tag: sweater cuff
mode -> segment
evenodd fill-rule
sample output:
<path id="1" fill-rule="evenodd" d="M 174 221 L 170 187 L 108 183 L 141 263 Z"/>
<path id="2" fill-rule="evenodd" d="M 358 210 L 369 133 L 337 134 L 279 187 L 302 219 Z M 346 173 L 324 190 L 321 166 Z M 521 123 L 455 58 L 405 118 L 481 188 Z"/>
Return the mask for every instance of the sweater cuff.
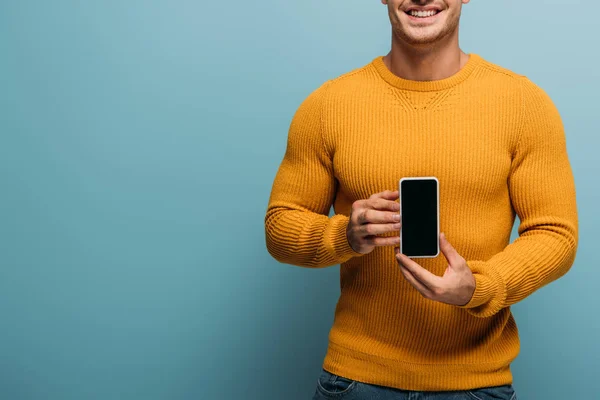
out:
<path id="1" fill-rule="evenodd" d="M 364 254 L 353 250 L 348 241 L 346 230 L 349 222 L 349 216 L 341 214 L 337 214 L 333 216 L 332 215 L 329 226 L 325 234 L 325 241 L 330 250 L 336 257 L 339 263 L 342 263 L 354 257 L 364 256 Z"/>
<path id="2" fill-rule="evenodd" d="M 502 305 L 506 297 L 506 289 L 501 276 L 489 265 L 483 261 L 468 261 L 467 263 L 473 273 L 476 283 L 474 294 L 468 303 L 459 307 L 465 309 L 473 315 L 480 317 L 487 317 L 492 315 L 499 311 L 503 306 Z"/>

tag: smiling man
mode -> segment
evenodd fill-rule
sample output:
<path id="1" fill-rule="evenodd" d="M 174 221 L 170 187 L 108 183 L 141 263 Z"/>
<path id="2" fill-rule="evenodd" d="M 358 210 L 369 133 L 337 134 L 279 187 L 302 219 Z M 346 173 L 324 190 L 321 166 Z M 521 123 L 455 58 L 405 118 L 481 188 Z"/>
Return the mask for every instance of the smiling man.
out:
<path id="1" fill-rule="evenodd" d="M 441 0 L 431 1 L 385 0 L 392 30 L 391 51 L 350 72 L 322 84 L 303 101 L 291 121 L 285 154 L 275 178 L 265 218 L 266 245 L 271 255 L 281 262 L 316 269 L 340 264 L 340 294 L 321 375 L 313 399 L 516 399 L 510 366 L 520 350 L 518 331 L 510 307 L 566 273 L 572 267 L 578 244 L 578 220 L 574 180 L 566 148 L 566 139 L 560 115 L 548 95 L 528 78 L 494 64 L 473 53 L 465 54 L 458 45 L 458 31 L 461 9 L 469 0 Z M 400 221 L 397 186 L 400 178 L 412 176 L 437 176 L 440 187 L 440 257 L 413 260 L 398 252 Z M 517 214 L 520 220 L 517 240 L 508 243 Z M 335 215 L 327 216 L 333 204 Z"/>

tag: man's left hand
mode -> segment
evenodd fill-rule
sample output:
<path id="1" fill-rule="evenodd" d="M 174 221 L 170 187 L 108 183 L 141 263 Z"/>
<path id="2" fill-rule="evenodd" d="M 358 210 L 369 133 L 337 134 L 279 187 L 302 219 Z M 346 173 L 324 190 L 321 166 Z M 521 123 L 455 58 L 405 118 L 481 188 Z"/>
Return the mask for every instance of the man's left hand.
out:
<path id="1" fill-rule="evenodd" d="M 447 240 L 444 233 L 440 233 L 440 249 L 448 262 L 448 266 L 442 278 L 433 274 L 405 255 L 399 252 L 399 248 L 395 247 L 396 258 L 400 267 L 402 273 L 407 280 L 426 298 L 448 304 L 460 306 L 466 305 L 471 299 L 475 290 L 476 281 L 471 270 L 467 264 L 465 259 L 459 254 Z"/>

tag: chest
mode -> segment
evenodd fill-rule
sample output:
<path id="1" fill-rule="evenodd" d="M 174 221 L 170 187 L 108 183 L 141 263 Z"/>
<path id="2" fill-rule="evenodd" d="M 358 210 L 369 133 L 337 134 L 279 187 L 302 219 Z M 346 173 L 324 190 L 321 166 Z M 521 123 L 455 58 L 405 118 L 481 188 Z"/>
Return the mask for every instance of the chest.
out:
<path id="1" fill-rule="evenodd" d="M 372 107 L 364 103 L 359 113 L 354 113 L 355 117 L 341 119 L 329 127 L 335 179 L 348 199 L 354 200 L 367 198 L 374 193 L 386 190 L 396 190 L 400 178 L 407 176 L 436 176 L 440 181 L 440 187 L 451 187 L 454 192 L 484 196 L 493 196 L 506 187 L 511 164 L 511 156 L 518 133 L 518 121 L 506 110 L 490 107 L 488 112 L 479 104 L 455 104 L 451 107 L 432 109 L 418 109 L 409 111 L 392 103 L 386 106 Z"/>

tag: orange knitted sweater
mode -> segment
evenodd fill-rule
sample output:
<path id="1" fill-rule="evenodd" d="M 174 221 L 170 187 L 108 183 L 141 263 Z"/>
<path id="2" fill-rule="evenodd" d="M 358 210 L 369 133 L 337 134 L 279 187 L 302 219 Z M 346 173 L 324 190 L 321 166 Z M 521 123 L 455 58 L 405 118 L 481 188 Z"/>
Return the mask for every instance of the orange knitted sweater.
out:
<path id="1" fill-rule="evenodd" d="M 465 66 L 451 77 L 435 81 L 413 81 L 399 78 L 386 67 L 381 56 L 366 65 L 324 83 L 303 101 L 290 124 L 286 151 L 275 178 L 265 217 L 266 248 L 279 262 L 317 269 L 340 264 L 340 292 L 323 367 L 331 372 L 358 381 L 410 390 L 462 390 L 513 383 L 509 364 L 517 357 L 520 346 L 517 328 L 509 307 L 566 273 L 573 263 L 578 243 L 578 221 L 574 180 L 567 153 L 563 124 L 556 108 L 546 93 L 527 78 L 492 63 L 473 53 Z M 366 256 L 355 252 L 348 244 L 346 233 L 352 202 L 386 190 L 397 190 L 399 179 L 406 176 L 436 176 L 440 184 L 440 228 L 474 273 L 477 288 L 471 301 L 462 308 L 425 299 L 403 277 L 391 247 L 378 247 Z M 415 259 L 421 266 L 442 277 L 448 263 L 441 252 L 437 258 Z M 520 218 L 519 238 L 509 243 L 516 214 Z M 336 215 L 328 216 L 332 204 Z"/>

